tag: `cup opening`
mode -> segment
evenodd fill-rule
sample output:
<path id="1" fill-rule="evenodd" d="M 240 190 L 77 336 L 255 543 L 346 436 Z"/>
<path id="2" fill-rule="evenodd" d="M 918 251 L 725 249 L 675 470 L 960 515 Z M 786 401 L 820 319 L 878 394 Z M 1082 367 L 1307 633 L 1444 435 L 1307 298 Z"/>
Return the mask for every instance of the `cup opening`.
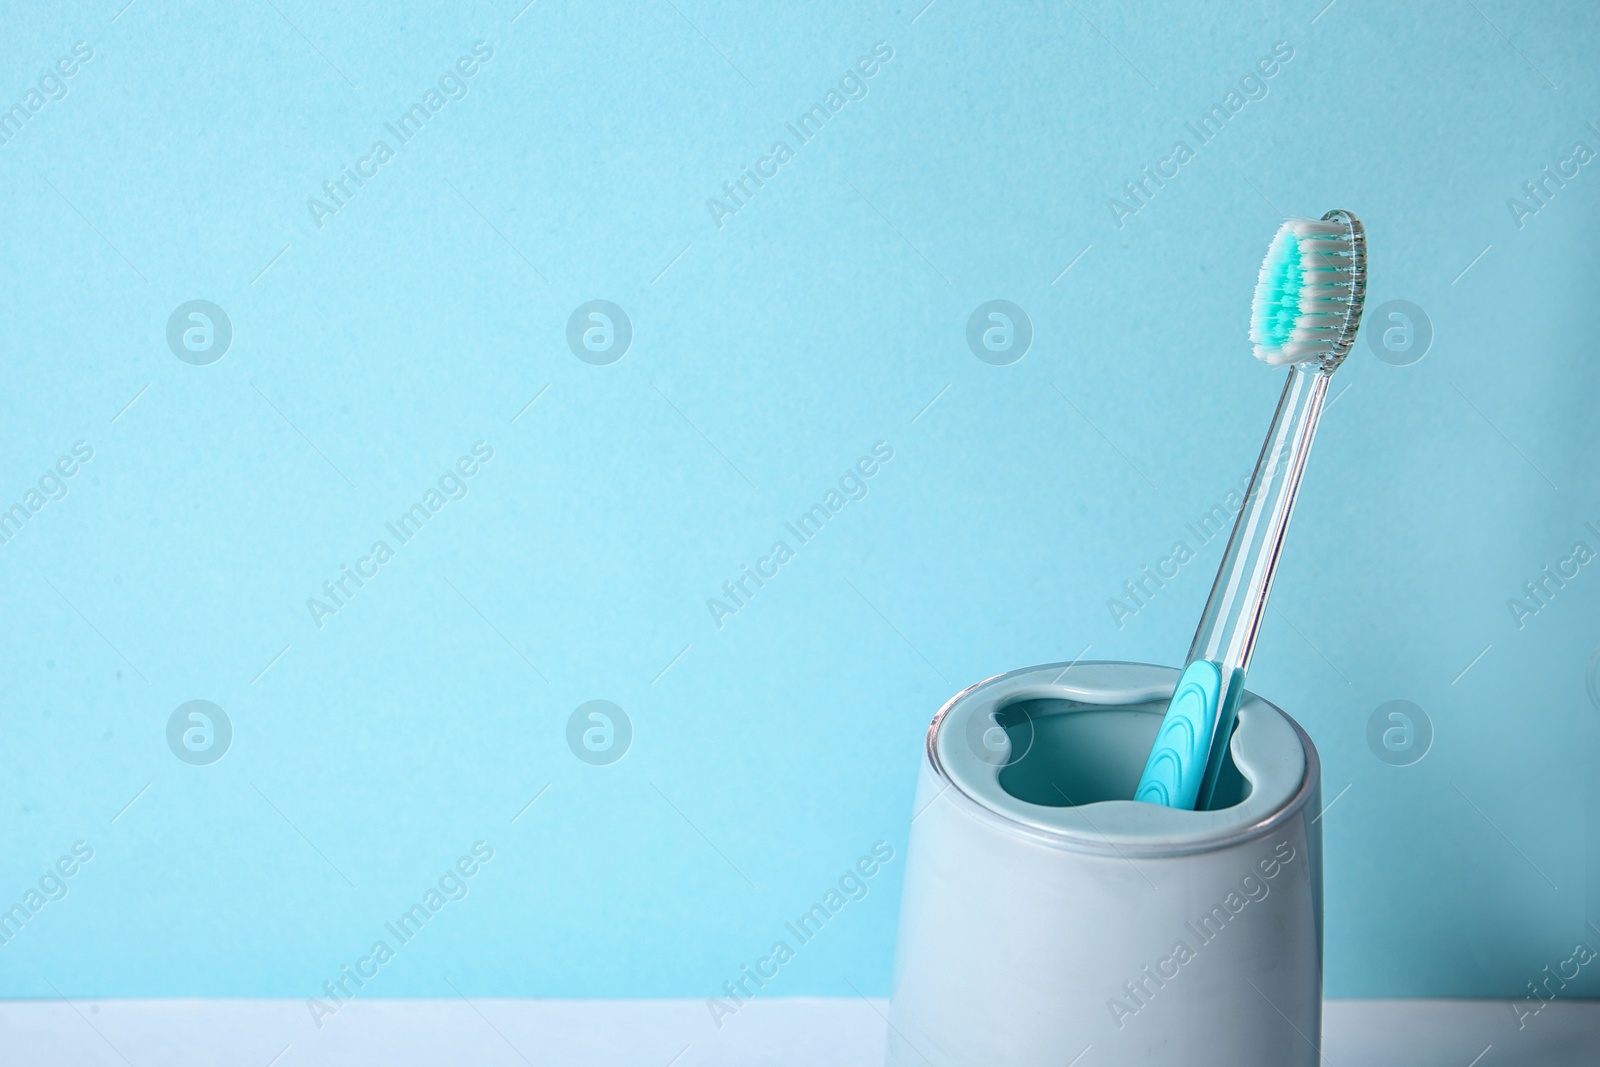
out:
<path id="1" fill-rule="evenodd" d="M 994 721 L 1008 736 L 1010 757 L 997 775 L 999 784 L 1008 795 L 1027 803 L 1049 807 L 1075 807 L 1107 801 L 1132 801 L 1167 705 L 1164 701 L 1112 706 L 1086 703 L 1064 698 L 1029 697 L 1002 704 L 994 713 Z M 1239 805 L 1251 795 L 1251 785 L 1235 765 L 1230 744 L 1211 806 L 1205 810 L 1216 811 Z"/>

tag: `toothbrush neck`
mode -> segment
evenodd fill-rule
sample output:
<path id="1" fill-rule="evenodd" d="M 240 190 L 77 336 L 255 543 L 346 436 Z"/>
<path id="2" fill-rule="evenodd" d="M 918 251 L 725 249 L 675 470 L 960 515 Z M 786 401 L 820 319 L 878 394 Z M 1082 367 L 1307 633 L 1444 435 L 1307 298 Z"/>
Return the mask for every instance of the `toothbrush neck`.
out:
<path id="1" fill-rule="evenodd" d="M 1188 661 L 1205 660 L 1218 664 L 1225 680 L 1236 670 L 1247 672 L 1301 479 L 1325 399 L 1331 373 L 1313 364 L 1294 364 L 1291 369 L 1188 656 Z"/>

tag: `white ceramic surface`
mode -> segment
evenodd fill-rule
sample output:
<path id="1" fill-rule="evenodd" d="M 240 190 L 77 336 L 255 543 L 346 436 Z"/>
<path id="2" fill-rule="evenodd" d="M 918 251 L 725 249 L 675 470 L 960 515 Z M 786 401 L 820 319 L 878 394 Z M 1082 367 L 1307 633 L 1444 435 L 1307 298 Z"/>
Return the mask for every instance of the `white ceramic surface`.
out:
<path id="1" fill-rule="evenodd" d="M 1136 664 L 1081 663 L 1030 668 L 989 679 L 952 698 L 931 725 L 910 836 L 886 1057 L 891 1067 L 1064 1067 L 1092 1047 L 1094 1067 L 1143 1064 L 1316 1067 L 1321 1021 L 1321 867 L 1318 759 L 1305 733 L 1276 707 L 1247 693 L 1230 749 L 1244 800 L 1214 812 L 1185 812 L 1108 797 L 1131 796 L 1178 671 Z"/>

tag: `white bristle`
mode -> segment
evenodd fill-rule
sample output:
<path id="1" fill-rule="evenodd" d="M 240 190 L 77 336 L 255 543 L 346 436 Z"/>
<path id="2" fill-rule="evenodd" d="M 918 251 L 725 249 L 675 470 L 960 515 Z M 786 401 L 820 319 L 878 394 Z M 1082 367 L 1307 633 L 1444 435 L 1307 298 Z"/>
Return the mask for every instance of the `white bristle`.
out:
<path id="1" fill-rule="evenodd" d="M 1359 230 L 1345 219 L 1289 219 L 1281 226 L 1264 261 L 1259 277 L 1251 333 L 1256 358 L 1272 364 L 1318 361 L 1342 357 L 1353 337 L 1352 313 L 1358 317 L 1364 286 L 1364 248 L 1358 248 Z M 1285 295 L 1277 287 L 1289 256 L 1299 268 L 1299 287 L 1292 310 L 1281 303 Z M 1293 314 L 1285 335 L 1284 314 Z"/>

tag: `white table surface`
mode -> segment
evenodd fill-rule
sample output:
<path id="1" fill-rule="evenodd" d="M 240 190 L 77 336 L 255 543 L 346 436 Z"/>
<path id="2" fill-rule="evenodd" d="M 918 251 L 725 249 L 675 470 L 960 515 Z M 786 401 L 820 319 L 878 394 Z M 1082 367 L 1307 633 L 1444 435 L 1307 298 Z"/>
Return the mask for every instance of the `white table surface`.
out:
<path id="1" fill-rule="evenodd" d="M 717 1028 L 702 1000 L 532 1000 L 475 998 L 435 1000 L 357 1000 L 315 1027 L 304 1001 L 194 999 L 0 1002 L 0 1063 L 7 1067 L 303 1067 L 317 1065 L 594 1067 L 734 1067 L 880 1067 L 886 1026 L 883 1000 L 783 998 L 753 1001 Z M 1521 1029 L 1508 1001 L 1330 1001 L 1325 1007 L 1324 1062 L 1333 1067 L 1561 1067 L 1600 1064 L 1600 1001 L 1552 1002 Z M 1077 1067 L 1095 1067 L 1092 1047 Z"/>

